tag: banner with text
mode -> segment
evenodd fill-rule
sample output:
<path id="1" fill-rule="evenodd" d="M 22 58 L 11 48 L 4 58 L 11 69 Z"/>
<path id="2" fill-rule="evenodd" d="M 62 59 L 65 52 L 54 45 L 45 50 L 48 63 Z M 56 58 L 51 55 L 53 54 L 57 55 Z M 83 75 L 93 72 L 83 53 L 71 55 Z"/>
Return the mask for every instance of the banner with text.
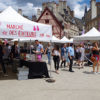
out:
<path id="1" fill-rule="evenodd" d="M 10 23 L 4 22 L 0 22 L 0 38 L 4 38 L 15 39 L 13 38 L 20 39 L 35 39 L 33 40 L 38 39 L 51 40 L 52 36 L 52 26 L 48 25 L 40 24 L 37 23 L 33 24 L 35 23 L 31 24 L 19 23 L 12 23 L 8 22 Z"/>

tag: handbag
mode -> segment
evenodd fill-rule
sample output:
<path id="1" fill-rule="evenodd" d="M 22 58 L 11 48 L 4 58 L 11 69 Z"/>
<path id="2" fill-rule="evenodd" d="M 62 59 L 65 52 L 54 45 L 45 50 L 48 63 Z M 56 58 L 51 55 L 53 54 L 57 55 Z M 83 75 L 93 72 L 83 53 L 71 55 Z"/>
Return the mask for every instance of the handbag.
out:
<path id="1" fill-rule="evenodd" d="M 90 58 L 92 62 L 95 62 L 96 60 L 97 59 L 93 56 L 90 57 L 92 58 Z"/>

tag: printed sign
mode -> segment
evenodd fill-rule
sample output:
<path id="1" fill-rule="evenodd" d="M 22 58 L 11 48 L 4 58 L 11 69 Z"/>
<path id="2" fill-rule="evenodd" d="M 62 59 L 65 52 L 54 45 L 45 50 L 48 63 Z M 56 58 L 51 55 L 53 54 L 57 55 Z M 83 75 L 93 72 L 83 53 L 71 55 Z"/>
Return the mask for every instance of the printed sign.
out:
<path id="1" fill-rule="evenodd" d="M 36 23 L 32 25 L 32 24 L 17 23 L 12 23 L 8 22 L 10 23 L 4 22 L 0 22 L 0 38 L 9 38 L 13 39 L 15 38 L 22 39 L 22 38 L 26 39 L 24 38 L 29 39 L 35 39 L 42 38 L 46 40 L 51 40 L 52 36 L 52 27 L 49 25 L 44 25 Z"/>

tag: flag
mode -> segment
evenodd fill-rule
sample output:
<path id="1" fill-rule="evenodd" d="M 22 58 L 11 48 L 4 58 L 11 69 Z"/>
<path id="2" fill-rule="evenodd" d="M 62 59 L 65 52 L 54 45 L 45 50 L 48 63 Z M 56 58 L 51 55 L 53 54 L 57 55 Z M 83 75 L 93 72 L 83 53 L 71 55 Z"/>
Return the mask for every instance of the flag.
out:
<path id="1" fill-rule="evenodd" d="M 83 27 L 82 35 L 85 34 L 85 29 Z"/>

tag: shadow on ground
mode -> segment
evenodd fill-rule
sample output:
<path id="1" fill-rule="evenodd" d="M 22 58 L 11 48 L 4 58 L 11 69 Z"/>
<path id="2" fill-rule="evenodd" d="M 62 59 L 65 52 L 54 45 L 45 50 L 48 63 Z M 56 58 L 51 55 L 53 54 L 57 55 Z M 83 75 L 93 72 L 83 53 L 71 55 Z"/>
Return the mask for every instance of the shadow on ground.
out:
<path id="1" fill-rule="evenodd" d="M 12 68 L 10 67 L 6 67 L 7 72 L 8 76 L 4 76 L 3 72 L 0 72 L 0 80 L 16 80 L 17 78 L 17 74 L 12 72 Z M 1 70 L 1 69 L 0 68 L 0 70 Z"/>
<path id="2" fill-rule="evenodd" d="M 93 72 L 83 71 L 83 73 L 88 74 L 93 74 Z"/>

